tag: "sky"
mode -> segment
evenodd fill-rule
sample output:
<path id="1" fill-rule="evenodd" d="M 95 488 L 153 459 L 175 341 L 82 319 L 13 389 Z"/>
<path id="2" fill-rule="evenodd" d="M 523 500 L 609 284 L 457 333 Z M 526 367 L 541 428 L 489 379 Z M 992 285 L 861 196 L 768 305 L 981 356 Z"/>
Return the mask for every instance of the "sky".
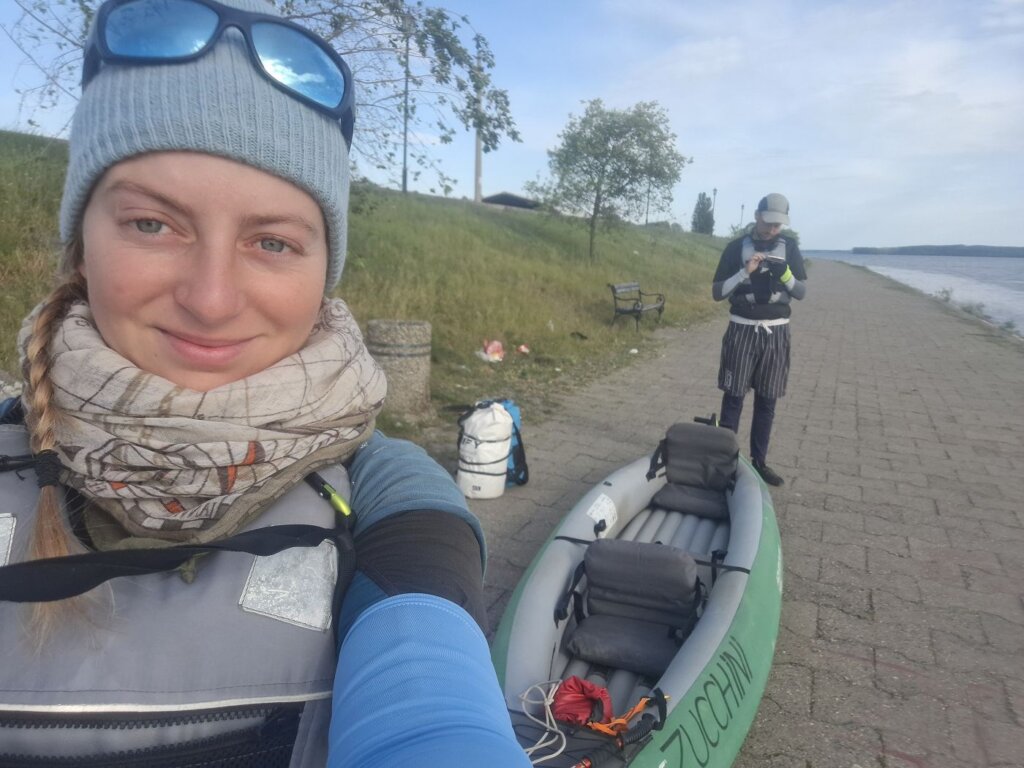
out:
<path id="1" fill-rule="evenodd" d="M 952 243 L 1024 246 L 1020 217 L 1024 217 L 1024 0 L 775 0 L 771 3 L 749 0 L 427 0 L 468 17 L 473 27 L 487 39 L 495 57 L 494 84 L 507 91 L 522 143 L 504 140 L 497 151 L 483 155 L 483 195 L 505 192 L 525 194 L 524 183 L 548 177 L 548 155 L 571 117 L 581 115 L 586 101 L 600 97 L 607 108 L 626 109 L 641 101 L 655 101 L 667 112 L 678 152 L 694 161 L 683 169 L 667 218 L 689 228 L 698 194 L 715 195 L 716 234 L 729 235 L 730 227 L 749 222 L 760 196 L 775 191 L 790 198 L 792 223 L 805 250 Z M 34 73 L 13 46 L 0 44 L 0 128 L 23 128 L 26 115 L 15 93 Z M 453 196 L 473 197 L 474 139 L 467 131 L 434 150 L 446 173 L 457 180 Z M 57 132 L 67 120 L 67 109 L 44 116 L 42 132 Z M 13 0 L 0 0 L 0 25 L 9 26 L 16 12 Z"/>

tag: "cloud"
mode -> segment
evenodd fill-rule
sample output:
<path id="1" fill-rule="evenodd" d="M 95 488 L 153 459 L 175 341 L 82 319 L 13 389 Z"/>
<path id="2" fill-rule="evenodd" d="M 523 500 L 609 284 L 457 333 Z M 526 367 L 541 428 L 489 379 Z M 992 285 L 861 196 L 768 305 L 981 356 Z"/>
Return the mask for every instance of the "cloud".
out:
<path id="1" fill-rule="evenodd" d="M 1024 0 L 992 0 L 986 4 L 981 4 L 979 16 L 979 26 L 984 29 L 993 29 L 1005 32 L 1024 32 Z"/>
<path id="2" fill-rule="evenodd" d="M 816 200 L 823 185 L 830 193 L 807 228 L 816 238 L 849 237 L 863 231 L 864 221 L 851 225 L 827 208 L 855 197 L 862 208 L 877 206 L 868 220 L 884 232 L 883 217 L 895 218 L 892 238 L 900 226 L 934 230 L 937 216 L 951 233 L 975 215 L 990 228 L 990 239 L 1015 237 L 980 206 L 951 210 L 957 190 L 1003 186 L 1003 168 L 1021 164 L 1024 127 L 1024 60 L 1014 30 L 1021 30 L 1024 2 L 979 2 L 975 18 L 963 4 L 936 2 L 924 9 L 919 3 L 784 3 L 773 7 L 771 24 L 764 24 L 764 7 L 739 3 L 739 15 L 727 28 L 711 8 L 692 9 L 641 0 L 603 5 L 627 16 L 631 25 L 668 27 L 679 39 L 668 48 L 654 49 L 631 63 L 617 91 L 625 98 L 654 98 L 668 108 L 684 152 L 695 155 L 696 163 L 685 171 L 678 210 L 683 221 L 697 190 L 718 186 L 722 204 L 750 203 L 768 186 L 784 187 L 803 200 Z M 724 166 L 742 165 L 747 181 Z M 646 73 L 660 73 L 652 86 Z"/>
<path id="3" fill-rule="evenodd" d="M 485 187 L 518 191 L 524 182 L 547 172 L 547 155 L 571 114 L 581 114 L 581 101 L 599 97 L 616 109 L 653 99 L 667 110 L 680 152 L 693 158 L 676 189 L 672 217 L 688 226 L 697 194 L 717 188 L 718 232 L 751 216 L 751 207 L 764 192 L 777 189 L 792 197 L 795 225 L 812 247 L 842 247 L 865 244 L 910 244 L 927 241 L 1021 244 L 1013 210 L 1024 209 L 1024 193 L 1014 174 L 1024 163 L 1024 0 L 860 0 L 776 0 L 769 9 L 757 0 L 678 2 L 671 0 L 575 0 L 531 4 L 529 14 L 464 0 L 476 27 L 491 41 L 498 63 L 494 81 L 508 90 L 524 144 L 507 144 L 485 160 Z"/>

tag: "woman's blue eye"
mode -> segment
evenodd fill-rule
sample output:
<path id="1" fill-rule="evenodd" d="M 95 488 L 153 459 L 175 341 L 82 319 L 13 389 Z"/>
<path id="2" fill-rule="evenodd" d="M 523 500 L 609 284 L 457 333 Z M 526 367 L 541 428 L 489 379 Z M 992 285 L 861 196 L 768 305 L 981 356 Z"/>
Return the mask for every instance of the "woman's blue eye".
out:
<path id="1" fill-rule="evenodd" d="M 265 238 L 260 240 L 260 246 L 265 250 L 278 253 L 285 251 L 285 244 L 280 240 L 269 238 Z"/>
<path id="2" fill-rule="evenodd" d="M 141 219 L 134 222 L 137 229 L 139 231 L 146 234 L 158 234 L 163 226 L 162 222 L 151 219 Z"/>

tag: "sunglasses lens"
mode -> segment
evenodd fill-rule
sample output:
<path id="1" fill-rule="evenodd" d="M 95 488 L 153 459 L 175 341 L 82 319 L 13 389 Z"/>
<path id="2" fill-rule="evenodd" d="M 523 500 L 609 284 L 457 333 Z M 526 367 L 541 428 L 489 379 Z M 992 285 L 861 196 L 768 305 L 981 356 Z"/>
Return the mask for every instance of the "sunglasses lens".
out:
<path id="1" fill-rule="evenodd" d="M 185 56 L 198 52 L 209 42 L 218 25 L 218 16 L 212 9 L 190 0 L 137 0 L 119 6 L 112 11 L 107 18 L 104 30 L 104 40 L 109 50 L 114 54 L 129 57 L 152 58 L 171 58 Z"/>
<path id="2" fill-rule="evenodd" d="M 309 38 L 294 29 L 276 24 L 256 22 L 251 27 L 252 41 L 263 67 L 272 78 L 291 90 L 327 108 L 334 108 L 339 106 L 345 94 L 345 84 L 343 75 L 338 66 L 326 52 Z"/>

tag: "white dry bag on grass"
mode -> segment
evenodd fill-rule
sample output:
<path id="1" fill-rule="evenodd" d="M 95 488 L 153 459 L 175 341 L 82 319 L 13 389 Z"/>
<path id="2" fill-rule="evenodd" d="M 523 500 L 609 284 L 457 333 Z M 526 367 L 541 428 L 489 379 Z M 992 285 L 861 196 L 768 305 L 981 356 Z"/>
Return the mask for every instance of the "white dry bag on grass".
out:
<path id="1" fill-rule="evenodd" d="M 513 424 L 513 417 L 498 403 L 487 401 L 478 404 L 459 419 L 460 427 L 458 447 L 459 459 L 456 479 L 460 489 L 467 498 L 496 498 L 501 496 L 505 490 Z"/>

